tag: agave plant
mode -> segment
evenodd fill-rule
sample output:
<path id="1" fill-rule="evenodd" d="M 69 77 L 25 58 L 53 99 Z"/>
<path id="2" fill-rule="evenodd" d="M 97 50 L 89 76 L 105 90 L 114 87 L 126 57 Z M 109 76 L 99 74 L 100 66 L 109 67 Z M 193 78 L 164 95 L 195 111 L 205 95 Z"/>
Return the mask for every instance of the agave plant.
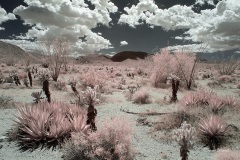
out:
<path id="1" fill-rule="evenodd" d="M 213 96 L 208 102 L 211 109 L 214 114 L 218 114 L 220 110 L 222 110 L 224 106 L 224 104 L 221 98 L 217 97 L 218 96 Z"/>
<path id="2" fill-rule="evenodd" d="M 86 111 L 83 109 L 76 106 L 71 106 L 65 105 L 60 102 L 54 102 L 50 104 L 46 102 L 42 102 L 34 106 L 26 106 L 18 109 L 20 115 L 19 115 L 15 121 L 19 130 L 20 130 L 19 135 L 19 139 L 22 144 L 26 143 L 27 144 L 31 143 L 32 144 L 36 143 L 41 144 L 48 144 L 61 142 L 64 138 L 70 136 L 70 132 L 74 131 L 83 132 L 88 129 L 86 122 Z"/>
<path id="3" fill-rule="evenodd" d="M 240 101 L 238 99 L 231 95 L 228 95 L 230 96 L 226 96 L 223 100 L 223 103 L 227 106 L 231 107 L 236 108 L 240 106 Z"/>
<path id="4" fill-rule="evenodd" d="M 224 135 L 225 137 L 227 131 L 228 131 L 227 127 L 222 118 L 216 115 L 211 115 L 205 119 L 200 119 L 202 120 L 198 123 L 199 127 L 199 131 L 202 136 L 206 141 L 206 143 L 212 151 L 215 147 L 216 150 L 218 148 L 220 143 L 224 138 Z"/>

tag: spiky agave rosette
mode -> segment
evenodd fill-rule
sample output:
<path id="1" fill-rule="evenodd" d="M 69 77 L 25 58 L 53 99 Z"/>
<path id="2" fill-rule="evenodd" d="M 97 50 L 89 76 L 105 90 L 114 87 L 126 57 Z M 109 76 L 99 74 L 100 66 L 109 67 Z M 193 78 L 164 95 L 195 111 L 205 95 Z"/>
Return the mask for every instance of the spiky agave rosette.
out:
<path id="1" fill-rule="evenodd" d="M 86 110 L 82 109 L 75 105 L 71 106 L 65 104 L 60 102 L 54 102 L 50 104 L 46 102 L 42 102 L 34 106 L 25 106 L 18 109 L 19 115 L 17 116 L 15 121 L 17 130 L 17 138 L 18 144 L 22 150 L 32 150 L 37 148 L 41 146 L 49 148 L 53 147 L 54 148 L 64 140 L 64 139 L 69 137 L 71 132 L 76 131 L 80 132 L 84 132 L 89 128 L 86 124 Z"/>
<path id="2" fill-rule="evenodd" d="M 202 140 L 205 141 L 206 145 L 208 145 L 211 150 L 215 149 L 213 148 L 217 149 L 222 141 L 223 141 L 224 137 L 226 134 L 228 130 L 228 128 L 223 119 L 220 117 L 216 115 L 211 115 L 206 118 L 201 120 L 198 124 L 199 128 L 199 131 L 202 136 Z"/>

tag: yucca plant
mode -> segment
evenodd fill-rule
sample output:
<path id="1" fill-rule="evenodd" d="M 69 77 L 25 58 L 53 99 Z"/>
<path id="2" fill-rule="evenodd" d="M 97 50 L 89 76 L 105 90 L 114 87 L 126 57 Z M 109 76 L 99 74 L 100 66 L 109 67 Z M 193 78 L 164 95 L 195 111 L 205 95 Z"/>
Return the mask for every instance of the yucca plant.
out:
<path id="1" fill-rule="evenodd" d="M 84 96 L 83 97 L 83 98 L 88 106 L 87 120 L 86 123 L 91 126 L 89 127 L 94 131 L 98 130 L 97 129 L 97 128 L 95 124 L 95 119 L 97 115 L 97 111 L 95 107 L 94 109 L 94 104 L 100 100 L 97 97 L 97 92 L 98 86 L 93 87 L 95 88 L 87 87 L 87 89 L 83 92 L 82 92 Z"/>
<path id="2" fill-rule="evenodd" d="M 65 137 L 66 138 L 70 136 L 70 132 L 75 131 L 79 132 L 88 129 L 86 122 L 86 111 L 78 106 L 69 106 L 59 102 L 54 102 L 50 104 L 46 102 L 42 102 L 34 106 L 26 106 L 19 108 L 18 107 L 19 115 L 20 116 L 16 116 L 18 120 L 15 120 L 17 128 L 19 132 L 17 136 L 17 139 L 22 149 L 28 148 L 34 149 L 41 145 L 54 146 L 61 143 Z"/>
<path id="3" fill-rule="evenodd" d="M 224 105 L 223 101 L 222 100 L 222 99 L 217 96 L 213 96 L 208 102 L 209 106 L 210 106 L 211 110 L 214 114 L 219 114 L 219 112 L 223 109 Z"/>
<path id="4" fill-rule="evenodd" d="M 210 115 L 210 116 L 204 119 L 200 119 L 202 120 L 198 123 L 199 127 L 199 131 L 202 138 L 206 143 L 206 144 L 211 150 L 216 149 L 217 149 L 224 138 L 228 130 L 227 127 L 222 118 L 216 115 Z"/>

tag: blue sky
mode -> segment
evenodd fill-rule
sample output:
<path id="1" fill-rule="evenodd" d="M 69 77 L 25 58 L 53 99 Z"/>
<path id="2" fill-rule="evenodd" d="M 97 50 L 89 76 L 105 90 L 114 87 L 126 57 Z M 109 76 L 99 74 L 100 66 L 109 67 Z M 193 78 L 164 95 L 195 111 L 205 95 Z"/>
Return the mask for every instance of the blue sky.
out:
<path id="1" fill-rule="evenodd" d="M 61 36 L 66 38 L 71 41 L 72 47 L 72 53 L 77 54 L 97 53 L 113 54 L 124 50 L 139 51 L 144 51 L 149 53 L 153 53 L 164 47 L 168 47 L 171 49 L 190 49 L 197 52 L 202 45 L 207 45 L 206 52 L 210 53 L 223 52 L 231 52 L 240 53 L 240 5 L 239 0 L 140 0 L 33 0 L 2 0 L 0 3 L 0 40 L 15 44 L 26 50 L 41 50 L 40 41 L 45 38 L 52 39 L 57 36 Z"/>

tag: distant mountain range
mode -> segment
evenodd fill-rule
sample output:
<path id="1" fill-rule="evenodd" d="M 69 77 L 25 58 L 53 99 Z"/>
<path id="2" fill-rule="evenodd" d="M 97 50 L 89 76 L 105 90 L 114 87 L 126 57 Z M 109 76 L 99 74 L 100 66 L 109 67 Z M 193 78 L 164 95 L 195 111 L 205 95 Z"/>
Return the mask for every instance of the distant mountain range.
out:
<path id="1" fill-rule="evenodd" d="M 106 55 L 91 54 L 89 55 L 84 56 L 80 56 L 76 59 L 82 62 L 80 63 L 88 63 L 94 61 L 107 61 L 120 62 L 124 61 L 128 59 L 135 60 L 139 59 L 143 59 L 153 54 L 145 53 L 147 52 L 135 51 L 124 51 L 118 53 L 111 57 Z M 38 53 L 32 52 L 26 52 L 21 48 L 15 45 L 8 43 L 0 41 L 0 61 L 5 61 L 10 59 L 21 60 L 25 59 L 29 57 L 34 61 L 39 61 L 42 57 L 42 55 Z M 219 59 L 219 60 L 226 59 L 232 56 L 236 59 L 240 59 L 240 54 L 235 53 L 198 53 L 199 58 L 203 61 L 213 61 Z"/>

